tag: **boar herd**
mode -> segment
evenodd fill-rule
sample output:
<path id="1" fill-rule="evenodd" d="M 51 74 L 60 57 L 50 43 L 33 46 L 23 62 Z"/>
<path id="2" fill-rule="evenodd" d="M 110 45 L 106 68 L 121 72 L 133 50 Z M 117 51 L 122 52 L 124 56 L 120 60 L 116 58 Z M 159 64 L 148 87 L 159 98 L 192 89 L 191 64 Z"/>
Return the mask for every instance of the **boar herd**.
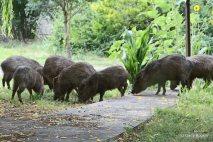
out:
<path id="1" fill-rule="evenodd" d="M 22 103 L 21 94 L 26 88 L 32 98 L 32 91 L 43 96 L 44 90 L 44 85 L 48 85 L 49 89 L 53 91 L 54 95 L 53 99 L 61 101 L 69 101 L 69 95 L 74 89 L 77 93 L 79 102 L 84 103 L 88 101 L 92 101 L 94 96 L 99 93 L 100 97 L 99 101 L 103 101 L 103 96 L 107 90 L 118 89 L 121 94 L 121 98 L 124 95 L 128 85 L 127 81 L 130 74 L 121 66 L 112 66 L 97 72 L 93 66 L 85 62 L 74 62 L 62 56 L 52 56 L 46 59 L 44 66 L 40 65 L 37 61 L 21 56 L 13 56 L 8 58 L 1 63 L 1 67 L 3 72 L 3 77 L 2 81 L 3 87 L 7 86 L 10 90 L 10 82 L 13 78 L 14 81 L 12 89 L 12 100 L 17 92 L 19 101 Z M 190 89 L 195 78 L 202 78 L 208 85 L 213 79 L 213 56 L 209 55 L 199 55 L 187 58 L 181 55 L 173 54 L 175 55 L 170 55 L 150 63 L 137 74 L 132 89 L 132 94 L 138 93 L 156 84 L 158 85 L 158 89 L 155 95 L 158 95 L 163 87 L 163 96 L 166 92 L 166 88 L 165 86 L 167 81 L 171 81 L 170 87 L 173 91 L 179 84 Z"/>

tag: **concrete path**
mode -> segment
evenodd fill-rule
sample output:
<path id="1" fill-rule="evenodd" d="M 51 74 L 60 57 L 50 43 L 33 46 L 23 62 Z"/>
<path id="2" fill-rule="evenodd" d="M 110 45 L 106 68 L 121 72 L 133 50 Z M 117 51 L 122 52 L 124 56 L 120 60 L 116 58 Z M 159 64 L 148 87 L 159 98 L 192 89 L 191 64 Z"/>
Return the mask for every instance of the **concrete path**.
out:
<path id="1" fill-rule="evenodd" d="M 50 116 L 45 116 L 40 119 L 36 121 L 12 121 L 6 118 L 0 118 L 0 134 L 9 134 L 14 133 L 15 136 L 21 133 L 15 134 L 21 131 L 24 141 L 28 141 L 32 142 L 37 141 L 41 142 L 45 141 L 52 142 L 83 142 L 108 141 L 112 138 L 124 132 L 126 127 L 135 127 L 151 118 L 156 108 L 162 108 L 171 107 L 176 104 L 177 96 L 176 92 L 168 92 L 166 96 L 155 96 L 153 92 L 147 92 L 142 95 L 138 96 L 126 96 L 120 99 L 117 99 L 100 102 L 87 105 L 77 108 L 70 109 Z"/>

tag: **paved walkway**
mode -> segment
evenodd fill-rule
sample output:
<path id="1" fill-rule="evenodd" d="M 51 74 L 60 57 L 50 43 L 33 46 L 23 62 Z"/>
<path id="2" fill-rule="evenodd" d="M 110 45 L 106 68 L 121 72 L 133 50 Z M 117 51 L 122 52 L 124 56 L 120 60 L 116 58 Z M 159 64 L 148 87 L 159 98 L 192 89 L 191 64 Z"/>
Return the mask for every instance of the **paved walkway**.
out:
<path id="1" fill-rule="evenodd" d="M 108 141 L 112 138 L 120 134 L 125 131 L 125 127 L 135 127 L 151 118 L 156 108 L 162 108 L 171 107 L 176 104 L 177 97 L 175 92 L 168 92 L 166 96 L 155 96 L 153 92 L 147 92 L 142 95 L 138 96 L 126 96 L 120 99 L 110 100 L 86 105 L 82 107 L 70 109 L 50 116 L 45 116 L 38 121 L 11 121 L 6 118 L 0 118 L 0 133 L 15 133 L 18 131 L 25 135 L 24 140 L 32 142 L 37 141 L 41 142 L 45 141 L 58 142 L 81 142 Z"/>

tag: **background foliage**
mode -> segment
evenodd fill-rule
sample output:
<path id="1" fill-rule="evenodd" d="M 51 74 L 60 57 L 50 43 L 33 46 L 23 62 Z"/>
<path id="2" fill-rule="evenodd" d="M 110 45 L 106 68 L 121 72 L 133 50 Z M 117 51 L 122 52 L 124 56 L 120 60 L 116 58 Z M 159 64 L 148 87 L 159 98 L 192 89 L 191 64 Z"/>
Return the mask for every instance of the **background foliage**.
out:
<path id="1" fill-rule="evenodd" d="M 122 39 L 122 34 L 126 29 L 131 30 L 134 26 L 138 30 L 143 30 L 151 25 L 153 42 L 150 48 L 156 48 L 159 55 L 162 56 L 165 54 L 176 53 L 180 53 L 184 54 L 185 39 L 184 38 L 185 34 L 184 11 L 184 0 L 138 0 L 94 0 L 93 2 L 85 4 L 82 8 L 76 15 L 72 17 L 70 34 L 71 36 L 71 44 L 74 49 L 98 50 L 107 55 L 108 55 L 108 50 L 113 44 L 115 42 Z M 48 37 L 48 42 L 50 42 L 59 49 L 61 48 L 64 39 L 63 32 L 64 32 L 63 13 L 57 4 L 57 0 L 13 0 L 13 7 L 14 14 L 12 31 L 13 36 L 17 39 L 22 40 L 26 38 L 35 38 L 36 22 L 40 15 L 47 15 L 51 17 L 53 22 L 53 33 L 49 39 Z M 213 29 L 213 1 L 201 0 L 202 1 L 191 0 L 191 16 L 193 54 L 204 53 L 213 54 L 213 35 L 212 37 Z M 201 9 L 199 12 L 195 12 L 192 7 L 197 4 L 201 5 Z M 5 13 L 0 13 L 1 19 L 8 17 Z M 6 29 L 3 23 L 2 29 Z M 6 8 L 0 5 L 2 9 Z"/>
<path id="2" fill-rule="evenodd" d="M 11 25 L 13 17 L 13 6 L 12 2 L 14 1 L 11 0 L 2 0 L 1 2 L 1 6 L 0 4 L 2 11 L 2 12 L 0 16 L 1 16 L 2 22 L 1 31 L 4 35 L 6 34 L 11 35 L 11 29 L 12 29 Z"/>
<path id="3" fill-rule="evenodd" d="M 137 31 L 136 28 L 134 28 L 130 31 L 131 30 L 125 30 L 125 31 L 122 35 L 122 40 L 119 40 L 114 43 L 111 47 L 109 51 L 110 55 L 115 58 L 119 58 L 121 62 L 122 62 L 129 73 L 130 74 L 130 78 L 129 79 L 131 83 L 134 83 L 134 78 L 135 80 L 136 76 L 144 66 L 154 58 L 156 59 L 154 54 L 151 55 L 149 54 L 154 52 L 150 52 L 150 50 L 153 51 L 153 49 L 150 49 L 151 39 L 150 34 L 151 36 L 151 31 L 149 27 L 147 29 L 143 31 L 141 30 Z"/>
<path id="4" fill-rule="evenodd" d="M 195 54 L 202 53 L 200 54 L 204 53 L 213 54 L 213 9 L 212 4 L 213 6 L 213 1 L 207 1 L 209 0 L 203 1 L 197 1 L 193 0 L 192 3 L 192 5 L 198 4 L 201 5 L 201 11 L 197 13 L 195 12 L 194 11 L 191 15 L 192 33 L 192 43 L 193 51 Z"/>

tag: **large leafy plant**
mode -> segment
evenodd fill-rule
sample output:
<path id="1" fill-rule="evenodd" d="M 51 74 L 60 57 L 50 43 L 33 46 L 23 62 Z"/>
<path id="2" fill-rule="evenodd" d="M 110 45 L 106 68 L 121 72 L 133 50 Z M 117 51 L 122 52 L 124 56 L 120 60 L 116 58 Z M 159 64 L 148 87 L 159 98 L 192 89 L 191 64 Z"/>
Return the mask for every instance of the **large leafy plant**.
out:
<path id="1" fill-rule="evenodd" d="M 115 42 L 114 43 L 111 47 L 109 51 L 110 56 L 113 58 L 118 58 L 123 64 L 128 72 L 129 72 L 130 76 L 129 81 L 130 79 L 130 83 L 133 83 L 136 76 L 143 67 L 151 60 L 157 56 L 153 55 L 150 55 L 151 52 L 152 54 L 154 50 L 150 51 L 150 42 L 151 40 L 150 35 L 151 31 L 150 28 L 146 28 L 148 29 L 142 31 L 142 30 L 137 31 L 136 28 L 134 28 L 130 31 L 131 30 L 125 30 L 125 31 L 122 35 L 122 39 Z M 149 55 L 148 53 L 149 51 Z"/>
<path id="2" fill-rule="evenodd" d="M 197 11 L 192 10 L 191 16 L 192 42 L 192 46 L 193 54 L 208 54 L 212 55 L 213 53 L 213 20 L 212 22 L 213 16 L 212 18 L 213 13 L 213 9 L 212 4 L 213 6 L 213 1 L 200 1 L 192 0 L 191 5 L 200 5 L 201 8 L 200 11 L 196 12 Z"/>

